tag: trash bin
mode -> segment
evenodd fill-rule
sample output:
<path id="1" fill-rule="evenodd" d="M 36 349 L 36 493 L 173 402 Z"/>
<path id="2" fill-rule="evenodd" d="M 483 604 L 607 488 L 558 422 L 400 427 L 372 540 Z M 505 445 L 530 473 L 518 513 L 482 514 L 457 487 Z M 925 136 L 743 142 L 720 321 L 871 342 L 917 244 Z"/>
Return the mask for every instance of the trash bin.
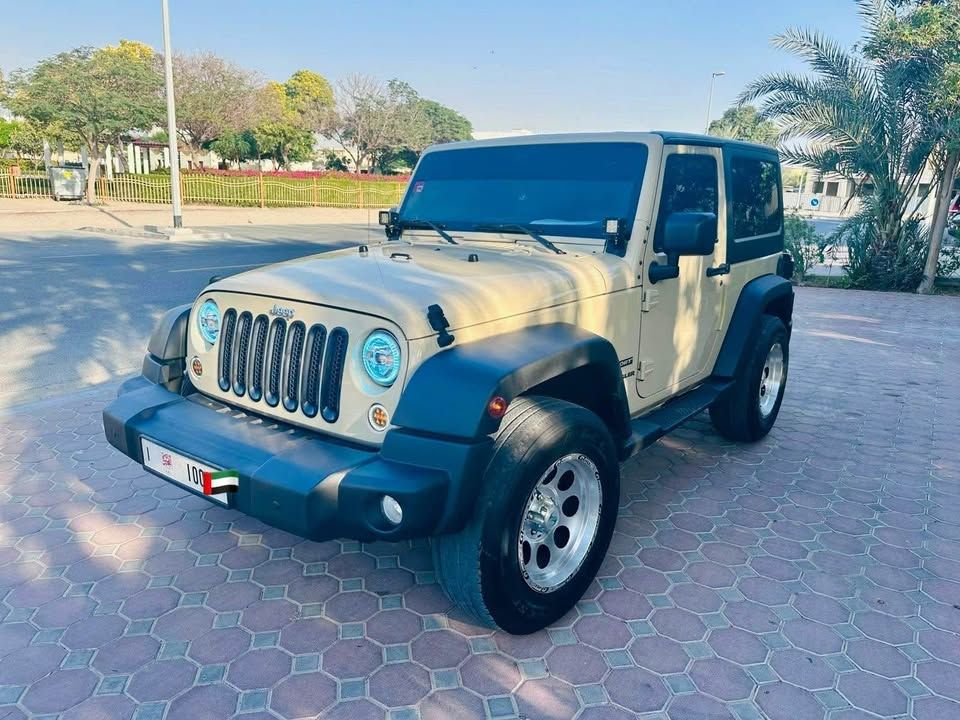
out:
<path id="1" fill-rule="evenodd" d="M 82 168 L 66 167 L 50 167 L 49 173 L 52 195 L 55 200 L 72 199 L 81 199 L 85 196 L 86 180 L 86 170 Z"/>

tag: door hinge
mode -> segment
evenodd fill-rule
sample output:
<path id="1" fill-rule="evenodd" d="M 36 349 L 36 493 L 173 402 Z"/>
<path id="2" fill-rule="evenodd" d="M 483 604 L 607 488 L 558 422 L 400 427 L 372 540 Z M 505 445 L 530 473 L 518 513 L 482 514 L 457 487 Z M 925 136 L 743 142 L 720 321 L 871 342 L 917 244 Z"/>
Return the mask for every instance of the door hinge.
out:
<path id="1" fill-rule="evenodd" d="M 641 381 L 645 380 L 653 371 L 655 365 L 653 361 L 648 359 L 640 360 L 637 373 L 638 379 Z"/>
<path id="2" fill-rule="evenodd" d="M 641 312 L 649 312 L 659 302 L 657 299 L 659 292 L 654 289 L 648 289 L 643 291 L 641 303 Z"/>
<path id="3" fill-rule="evenodd" d="M 730 266 L 727 262 L 715 267 L 711 267 L 706 270 L 706 277 L 713 277 L 730 273 Z"/>

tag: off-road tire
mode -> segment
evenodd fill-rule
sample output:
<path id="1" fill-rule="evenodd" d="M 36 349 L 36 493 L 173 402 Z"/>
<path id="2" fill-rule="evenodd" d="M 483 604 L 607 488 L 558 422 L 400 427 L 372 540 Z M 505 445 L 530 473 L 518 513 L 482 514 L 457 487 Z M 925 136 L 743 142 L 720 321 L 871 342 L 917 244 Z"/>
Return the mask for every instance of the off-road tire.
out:
<path id="1" fill-rule="evenodd" d="M 580 406 L 551 398 L 531 397 L 513 400 L 497 434 L 472 518 L 461 532 L 435 537 L 432 541 L 434 566 L 439 582 L 451 601 L 482 625 L 499 627 L 513 634 L 530 634 L 556 621 L 574 606 L 594 578 L 606 554 L 615 525 L 619 500 L 619 466 L 613 441 L 604 423 L 593 413 Z M 534 591 L 523 577 L 518 551 L 521 525 L 532 490 L 559 459 L 573 454 L 586 456 L 596 467 L 601 490 L 598 522 L 592 543 L 582 563 L 567 581 L 550 592 Z"/>
<path id="2" fill-rule="evenodd" d="M 753 348 L 748 350 L 749 356 L 741 367 L 732 387 L 719 397 L 711 406 L 709 410 L 712 422 L 717 431 L 727 439 L 743 442 L 755 442 L 766 436 L 773 426 L 778 415 L 786 386 L 789 363 L 789 337 L 783 322 L 775 316 L 761 315 L 758 339 Z M 782 348 L 782 380 L 779 384 L 777 397 L 771 410 L 765 414 L 761 410 L 760 389 L 764 376 L 764 369 L 771 350 L 776 343 Z"/>

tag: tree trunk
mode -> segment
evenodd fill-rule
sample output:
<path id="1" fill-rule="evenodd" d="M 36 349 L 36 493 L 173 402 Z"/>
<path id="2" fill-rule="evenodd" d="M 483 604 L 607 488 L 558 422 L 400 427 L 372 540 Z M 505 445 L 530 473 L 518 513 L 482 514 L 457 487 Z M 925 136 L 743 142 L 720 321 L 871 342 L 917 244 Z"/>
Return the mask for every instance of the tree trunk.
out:
<path id="1" fill-rule="evenodd" d="M 946 228 L 953 186 L 960 163 L 960 150 L 953 150 L 948 154 L 936 197 L 935 210 L 931 229 L 930 244 L 925 266 L 923 279 L 917 289 L 918 294 L 931 294 L 934 287 L 941 248 Z"/>
<path id="2" fill-rule="evenodd" d="M 96 200 L 96 184 L 100 160 L 100 150 L 98 142 L 93 142 L 88 145 L 89 157 L 89 167 L 87 177 L 86 199 L 88 204 L 93 205 Z"/>

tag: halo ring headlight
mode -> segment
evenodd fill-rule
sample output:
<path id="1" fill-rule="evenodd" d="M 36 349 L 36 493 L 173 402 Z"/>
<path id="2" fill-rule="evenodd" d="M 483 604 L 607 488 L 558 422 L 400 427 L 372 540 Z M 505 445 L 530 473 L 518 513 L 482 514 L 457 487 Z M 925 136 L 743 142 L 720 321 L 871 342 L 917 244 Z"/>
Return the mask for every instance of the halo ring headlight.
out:
<path id="1" fill-rule="evenodd" d="M 367 337 L 362 346 L 361 353 L 362 364 L 370 379 L 379 385 L 389 387 L 395 382 L 399 374 L 401 359 L 401 351 L 399 343 L 393 335 L 385 330 L 375 330 Z"/>
<path id="2" fill-rule="evenodd" d="M 207 299 L 201 305 L 197 314 L 197 320 L 198 328 L 205 341 L 211 344 L 215 344 L 219 336 L 221 325 L 221 314 L 217 303 L 211 299 Z"/>

